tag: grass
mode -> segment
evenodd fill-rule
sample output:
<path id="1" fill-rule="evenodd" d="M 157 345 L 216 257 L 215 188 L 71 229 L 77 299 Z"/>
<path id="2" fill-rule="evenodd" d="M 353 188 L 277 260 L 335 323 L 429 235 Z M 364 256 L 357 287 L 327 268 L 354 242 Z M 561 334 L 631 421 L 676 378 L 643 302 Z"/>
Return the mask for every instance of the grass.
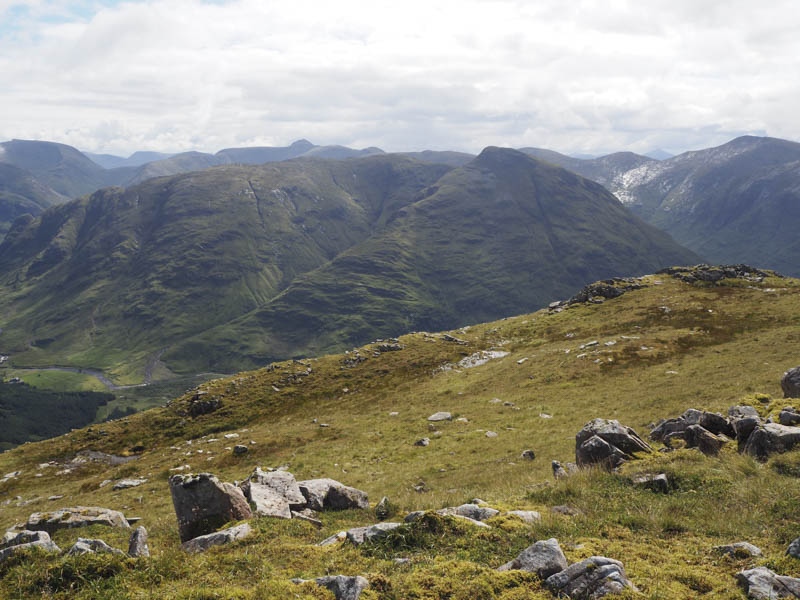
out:
<path id="1" fill-rule="evenodd" d="M 404 350 L 373 355 L 371 345 L 359 350 L 368 359 L 348 368 L 342 355 L 278 363 L 272 367 L 205 382 L 198 387 L 223 401 L 219 411 L 193 419 L 184 415 L 194 391 L 176 398 L 171 404 L 103 425 L 79 431 L 0 454 L 0 473 L 22 470 L 26 475 L 0 485 L 0 500 L 18 495 L 31 504 L 3 506 L 1 526 L 24 520 L 31 511 L 79 504 L 108 506 L 145 519 L 153 555 L 149 560 L 31 556 L 0 567 L 0 596 L 68 598 L 330 598 L 312 584 L 296 587 L 287 580 L 339 573 L 365 575 L 373 584 L 364 599 L 436 598 L 535 599 L 553 598 L 531 574 L 494 571 L 535 540 L 557 537 L 570 563 L 598 553 L 621 560 L 645 599 L 745 598 L 734 577 L 740 569 L 761 563 L 783 575 L 800 576 L 800 562 L 783 555 L 800 528 L 799 451 L 777 456 L 762 464 L 737 454 L 733 442 L 715 459 L 690 450 L 654 454 L 627 465 L 619 474 L 590 470 L 556 482 L 551 477 L 550 460 L 573 461 L 575 432 L 593 417 L 616 418 L 646 435 L 648 423 L 679 414 L 691 407 L 725 412 L 730 405 L 749 401 L 767 415 L 792 402 L 781 399 L 779 376 L 796 362 L 798 281 L 784 280 L 746 287 L 696 287 L 655 275 L 645 281 L 649 286 L 600 305 L 580 306 L 551 316 L 542 311 L 451 332 L 469 343 L 465 347 L 422 332 L 400 337 Z M 225 481 L 241 480 L 256 466 L 287 466 L 299 478 L 330 477 L 367 491 L 373 504 L 386 494 L 400 512 L 434 509 L 482 498 L 498 509 L 531 509 L 543 514 L 534 526 L 506 516 L 493 518 L 487 531 L 432 514 L 370 546 L 316 548 L 312 544 L 338 531 L 375 522 L 370 510 L 323 513 L 320 531 L 305 522 L 256 519 L 252 538 L 200 555 L 183 555 L 167 485 L 170 469 L 186 464 L 194 471 L 211 471 Z M 118 468 L 92 463 L 60 476 L 36 466 L 49 460 L 64 461 L 85 447 L 120 454 L 142 445 L 139 459 Z M 474 369 L 440 369 L 474 352 L 495 347 L 511 353 Z M 745 540 L 761 547 L 765 555 L 758 559 L 726 558 L 714 552 L 713 546 Z M 672 482 L 669 493 L 660 494 L 632 485 L 631 477 L 643 473 L 665 472 Z M 134 475 L 149 479 L 143 486 L 115 492 L 100 482 Z M 223 434 L 236 431 L 250 451 L 234 457 Z M 126 547 L 125 533 L 104 529 L 96 534 L 118 548 Z M 430 426 L 425 417 L 441 409 L 452 412 L 455 420 Z M 84 533 L 73 530 L 55 536 L 62 548 Z M 566 504 L 577 509 L 577 517 L 552 513 L 550 507 Z M 534 462 L 519 458 L 527 447 L 536 450 Z M 55 503 L 43 499 L 56 491 L 66 497 Z M 420 437 L 431 437 L 428 448 L 412 445 Z M 410 557 L 410 566 L 395 565 L 396 557 Z M 595 339 L 601 343 L 582 351 L 579 346 Z"/>

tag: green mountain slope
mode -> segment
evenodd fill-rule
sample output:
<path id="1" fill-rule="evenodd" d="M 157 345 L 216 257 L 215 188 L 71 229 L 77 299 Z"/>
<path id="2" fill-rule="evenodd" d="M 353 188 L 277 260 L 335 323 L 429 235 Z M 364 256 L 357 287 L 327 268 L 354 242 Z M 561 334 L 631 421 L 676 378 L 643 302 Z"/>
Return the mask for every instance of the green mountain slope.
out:
<path id="1" fill-rule="evenodd" d="M 0 240 L 6 234 L 11 225 L 20 215 L 27 214 L 37 216 L 47 208 L 64 200 L 65 198 L 47 186 L 38 181 L 33 175 L 26 171 L 8 163 L 0 162 Z"/>
<path id="2" fill-rule="evenodd" d="M 280 295 L 248 316 L 209 331 L 169 351 L 164 358 L 180 365 L 180 370 L 205 369 L 229 370 L 240 364 L 256 365 L 278 358 L 296 355 L 312 355 L 411 330 L 450 328 L 532 310 L 564 296 L 587 282 L 631 272 L 639 274 L 654 271 L 668 264 L 697 262 L 700 258 L 627 212 L 615 199 L 598 185 L 509 149 L 489 148 L 466 167 L 449 172 L 418 201 L 396 213 L 384 231 L 351 248 L 323 266 L 298 278 Z"/>
<path id="3" fill-rule="evenodd" d="M 628 578 L 641 590 L 609 598 L 746 600 L 736 573 L 761 565 L 783 576 L 800 577 L 800 561 L 785 552 L 800 530 L 799 450 L 775 455 L 763 463 L 737 452 L 735 440 L 724 445 L 718 456 L 706 456 L 676 440 L 671 451 L 661 444 L 614 472 L 591 468 L 554 481 L 550 461 L 573 461 L 576 434 L 591 418 L 615 418 L 647 438 L 649 424 L 693 408 L 726 413 L 729 406 L 748 404 L 764 419 L 799 400 L 784 399 L 778 382 L 785 369 L 797 366 L 799 281 L 769 277 L 759 282 L 743 279 L 691 285 L 663 274 L 638 280 L 644 287 L 600 304 L 579 304 L 560 313 L 537 312 L 452 332 L 464 345 L 439 334 L 414 333 L 399 338 L 400 349 L 381 352 L 375 343 L 349 353 L 283 363 L 203 384 L 163 407 L 0 454 L 0 472 L 14 474 L 0 483 L 0 527 L 26 522 L 30 514 L 77 506 L 103 506 L 138 518 L 149 534 L 150 557 L 134 559 L 108 554 L 70 556 L 32 552 L 12 557 L 0 568 L 0 597 L 93 600 L 97 598 L 328 599 L 334 595 L 312 583 L 297 585 L 289 580 L 339 574 L 364 576 L 370 583 L 359 600 L 557 600 L 536 574 L 496 569 L 538 540 L 556 538 L 570 564 L 598 555 L 622 561 Z M 182 550 L 167 478 L 177 474 L 211 472 L 224 481 L 244 481 L 256 467 L 288 469 L 299 480 L 330 477 L 369 493 L 370 508 L 318 512 L 319 526 L 299 519 L 253 517 L 251 536 L 195 555 Z M 315 545 L 340 531 L 376 524 L 375 506 L 384 494 L 390 501 L 390 522 L 402 522 L 411 510 L 431 511 L 480 499 L 502 513 L 485 520 L 488 528 L 433 513 L 358 547 L 346 541 L 324 546 Z M 65 551 L 80 537 L 101 539 L 125 551 L 130 529 L 98 526 L 56 530 L 52 539 Z M 758 546 L 761 556 L 724 555 L 715 547 L 742 541 Z M 457 365 L 466 355 L 491 350 L 509 352 L 472 369 Z M 197 397 L 220 401 L 217 411 L 191 417 L 189 410 Z M 642 476 L 664 473 L 669 485 L 659 492 L 635 482 Z M 511 510 L 537 511 L 530 524 L 505 513 Z M 453 419 L 431 424 L 426 418 L 438 411 L 449 411 Z M 131 478 L 145 479 L 137 488 L 114 489 L 114 485 Z M 236 442 L 248 448 L 242 455 L 232 452 Z M 534 459 L 520 457 L 523 450 L 533 450 Z M 427 446 L 414 445 L 422 437 L 430 438 Z"/>

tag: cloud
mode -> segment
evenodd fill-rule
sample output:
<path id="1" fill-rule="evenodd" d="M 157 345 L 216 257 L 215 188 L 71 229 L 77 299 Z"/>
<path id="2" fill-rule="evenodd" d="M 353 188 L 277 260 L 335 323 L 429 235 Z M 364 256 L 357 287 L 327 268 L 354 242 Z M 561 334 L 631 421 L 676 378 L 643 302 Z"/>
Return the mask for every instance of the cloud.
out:
<path id="1" fill-rule="evenodd" d="M 194 148 L 211 151 L 224 147 L 258 144 L 285 144 L 303 136 L 317 143 L 380 146 L 388 150 L 443 149 L 480 150 L 484 145 L 541 146 L 571 152 L 599 152 L 627 149 L 643 152 L 659 146 L 674 151 L 717 144 L 744 133 L 761 133 L 793 139 L 800 138 L 800 117 L 794 107 L 799 93 L 800 39 L 795 35 L 800 19 L 793 2 L 778 0 L 758 6 L 739 0 L 717 5 L 678 0 L 591 2 L 484 0 L 440 1 L 340 0 L 334 3 L 300 0 L 294 2 L 169 0 L 142 2 L 28 2 L 24 11 L 0 0 L 0 15 L 15 16 L 7 30 L 0 29 L 0 72 L 4 73 L 0 135 L 61 141 L 88 150 L 125 154 L 143 148 L 166 151 Z"/>

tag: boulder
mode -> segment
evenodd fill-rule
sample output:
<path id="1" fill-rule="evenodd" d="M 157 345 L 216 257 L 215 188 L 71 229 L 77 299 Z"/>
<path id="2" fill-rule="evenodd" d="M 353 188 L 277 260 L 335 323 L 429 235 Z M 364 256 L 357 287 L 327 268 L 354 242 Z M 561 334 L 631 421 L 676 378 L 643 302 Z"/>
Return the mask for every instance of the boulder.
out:
<path id="1" fill-rule="evenodd" d="M 682 435 L 688 425 L 688 424 L 684 417 L 679 417 L 662 421 L 652 429 L 649 436 L 652 441 L 662 442 L 666 442 L 676 434 Z"/>
<path id="2" fill-rule="evenodd" d="M 369 505 L 367 493 L 345 485 L 332 479 L 322 478 L 298 482 L 299 488 L 309 507 L 313 510 L 323 510 L 328 509 L 337 510 L 358 508 L 363 509 L 369 509 Z"/>
<path id="3" fill-rule="evenodd" d="M 729 420 L 719 413 L 715 413 L 693 409 L 689 409 L 680 416 L 688 425 L 699 425 L 715 435 L 722 434 L 732 438 L 735 434 L 733 428 Z"/>
<path id="4" fill-rule="evenodd" d="M 580 562 L 576 563 L 549 577 L 545 581 L 545 586 L 558 596 L 566 595 L 574 600 L 593 600 L 609 594 L 617 594 L 628 588 L 635 591 L 639 591 L 627 577 L 622 563 L 616 560 L 600 556 L 593 556 Z"/>
<path id="5" fill-rule="evenodd" d="M 442 516 L 447 516 L 478 527 L 489 529 L 492 527 L 483 522 L 464 515 L 453 512 L 439 512 L 442 511 L 446 511 L 449 509 L 441 509 L 436 513 Z M 424 515 L 426 511 L 413 511 L 404 518 L 405 523 L 410 523 L 415 521 Z"/>
<path id="6" fill-rule="evenodd" d="M 520 519 L 526 523 L 531 524 L 541 520 L 541 516 L 539 512 L 535 511 L 513 510 L 503 514 L 507 516 L 512 516 Z"/>
<path id="7" fill-rule="evenodd" d="M 383 521 L 390 516 L 391 510 L 391 505 L 388 498 L 384 495 L 375 508 L 375 514 L 379 521 Z"/>
<path id="8" fill-rule="evenodd" d="M 112 490 L 122 490 L 137 487 L 147 482 L 147 479 L 122 479 L 116 483 L 112 486 Z"/>
<path id="9" fill-rule="evenodd" d="M 249 524 L 245 523 L 240 525 L 190 539 L 182 544 L 182 548 L 186 551 L 192 553 L 199 553 L 207 550 L 212 546 L 228 544 L 246 537 L 253 533 Z"/>
<path id="10" fill-rule="evenodd" d="M 430 443 L 430 438 L 425 437 L 418 440 L 413 444 L 416 446 L 425 447 L 429 445 Z"/>
<path id="11" fill-rule="evenodd" d="M 754 407 L 747 405 L 737 405 L 729 408 L 728 412 L 729 418 L 733 421 L 743 418 L 748 417 L 759 417 L 758 411 Z"/>
<path id="12" fill-rule="evenodd" d="M 317 513 L 309 509 L 304 509 L 300 511 L 291 511 L 292 518 L 302 520 L 310 523 L 318 527 L 322 527 L 323 525 L 322 521 L 317 518 Z"/>
<path id="13" fill-rule="evenodd" d="M 246 495 L 249 487 L 253 485 L 263 486 L 269 488 L 286 499 L 292 510 L 302 510 L 306 505 L 306 501 L 293 474 L 287 471 L 265 471 L 257 467 L 253 472 L 241 486 Z"/>
<path id="14" fill-rule="evenodd" d="M 474 504 L 464 504 L 456 507 L 449 507 L 437 510 L 437 514 L 445 516 L 457 516 L 466 517 L 478 521 L 483 521 L 498 514 L 501 511 L 487 507 Z"/>
<path id="15" fill-rule="evenodd" d="M 756 416 L 746 416 L 733 421 L 733 425 L 735 432 L 739 451 L 743 452 L 750 435 L 761 423 L 760 417 Z"/>
<path id="16" fill-rule="evenodd" d="M 796 367 L 790 369 L 784 373 L 781 379 L 781 387 L 784 393 L 784 398 L 800 398 L 800 367 Z"/>
<path id="17" fill-rule="evenodd" d="M 564 467 L 563 467 L 559 461 L 553 460 L 551 464 L 553 473 L 553 475 L 556 480 L 568 477 L 568 473 Z"/>
<path id="18" fill-rule="evenodd" d="M 367 588 L 370 583 L 365 578 L 358 576 L 350 576 L 337 575 L 333 576 L 320 577 L 313 580 L 318 586 L 326 588 L 333 593 L 336 600 L 358 600 L 363 590 Z M 308 580 L 294 579 L 291 581 L 297 584 L 306 583 Z"/>
<path id="19" fill-rule="evenodd" d="M 800 427 L 793 427 L 782 425 L 775 423 L 766 423 L 756 428 L 750 435 L 744 448 L 744 452 L 761 460 L 766 460 L 771 454 L 784 452 L 790 450 L 795 444 L 800 443 Z"/>
<path id="20" fill-rule="evenodd" d="M 24 528 L 31 531 L 45 531 L 51 534 L 61 529 L 81 527 L 87 527 L 93 525 L 102 525 L 114 527 L 130 528 L 130 525 L 121 512 L 100 507 L 79 507 L 66 508 L 48 512 L 31 514 Z"/>
<path id="21" fill-rule="evenodd" d="M 670 490 L 670 481 L 665 473 L 655 475 L 651 474 L 644 474 L 637 476 L 632 479 L 632 483 L 637 486 L 644 487 L 653 491 L 661 493 L 668 493 Z"/>
<path id="22" fill-rule="evenodd" d="M 726 441 L 710 432 L 700 425 L 689 425 L 684 433 L 684 437 L 688 448 L 696 448 L 705 455 L 710 456 L 716 456 Z"/>
<path id="23" fill-rule="evenodd" d="M 652 448 L 647 443 L 643 441 L 633 429 L 622 425 L 617 420 L 594 419 L 583 427 L 576 436 L 576 461 L 579 466 L 598 464 L 615 468 L 625 461 L 633 458 L 637 452 L 651 452 Z"/>
<path id="24" fill-rule="evenodd" d="M 148 535 L 146 528 L 142 526 L 138 526 L 131 535 L 129 540 L 128 555 L 135 558 L 138 557 L 149 557 L 150 555 L 147 543 Z"/>
<path id="25" fill-rule="evenodd" d="M 426 419 L 431 422 L 436 422 L 448 420 L 452 420 L 452 415 L 448 412 L 441 411 L 433 414 Z"/>
<path id="26" fill-rule="evenodd" d="M 761 549 L 747 542 L 738 542 L 728 545 L 717 546 L 713 549 L 718 553 L 731 556 L 738 558 L 757 557 L 762 555 Z"/>
<path id="27" fill-rule="evenodd" d="M 110 553 L 120 555 L 124 555 L 124 551 L 112 547 L 102 540 L 96 539 L 78 538 L 77 542 L 68 550 L 66 554 L 72 556 L 88 554 Z"/>
<path id="28" fill-rule="evenodd" d="M 371 526 L 361 527 L 351 529 L 346 532 L 346 538 L 353 544 L 358 545 L 386 535 L 386 534 L 402 525 L 401 523 L 383 522 Z"/>
<path id="29" fill-rule="evenodd" d="M 535 454 L 534 450 L 530 449 L 526 449 L 528 450 L 524 450 L 519 457 L 528 460 L 534 460 L 535 458 Z"/>
<path id="30" fill-rule="evenodd" d="M 795 426 L 800 424 L 800 413 L 793 407 L 784 407 L 779 414 L 779 423 L 782 425 L 791 426 Z"/>
<path id="31" fill-rule="evenodd" d="M 315 545 L 319 547 L 323 547 L 344 541 L 347 537 L 348 531 L 341 531 L 325 539 Z"/>
<path id="32" fill-rule="evenodd" d="M 170 489 L 178 523 L 181 541 L 184 542 L 211 533 L 228 522 L 252 518 L 252 512 L 241 490 L 232 484 L 220 482 L 214 475 L 203 473 L 197 475 L 174 475 L 169 479 Z"/>
<path id="33" fill-rule="evenodd" d="M 800 579 L 778 575 L 766 567 L 756 567 L 758 568 L 740 571 L 736 576 L 739 583 L 744 589 L 748 597 L 757 600 L 771 600 L 781 598 L 800 598 Z"/>
<path id="34" fill-rule="evenodd" d="M 800 538 L 797 538 L 791 542 L 787 550 L 786 554 L 794 558 L 800 559 Z"/>
<path id="35" fill-rule="evenodd" d="M 49 534 L 45 531 L 35 531 L 26 530 L 19 532 L 9 532 L 4 536 L 3 541 L 0 545 L 0 564 L 4 561 L 19 552 L 30 549 L 37 548 L 47 552 L 52 552 L 61 553 L 60 549 L 51 539 Z"/>
<path id="36" fill-rule="evenodd" d="M 515 570 L 521 570 L 534 573 L 541 579 L 545 579 L 567 568 L 568 563 L 556 539 L 552 538 L 544 541 L 538 541 L 527 548 L 515 558 L 497 569 L 500 571 Z"/>

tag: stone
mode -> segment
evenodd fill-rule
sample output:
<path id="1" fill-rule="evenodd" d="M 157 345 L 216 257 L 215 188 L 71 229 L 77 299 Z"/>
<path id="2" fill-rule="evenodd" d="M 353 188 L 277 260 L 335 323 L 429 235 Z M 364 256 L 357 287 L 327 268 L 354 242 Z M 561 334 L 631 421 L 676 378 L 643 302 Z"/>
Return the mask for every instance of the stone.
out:
<path id="1" fill-rule="evenodd" d="M 595 419 L 585 425 L 576 436 L 576 461 L 579 466 L 598 464 L 615 468 L 623 462 L 634 458 L 636 453 L 643 452 L 652 452 L 652 448 L 638 436 L 632 428 L 621 425 L 617 420 Z"/>
<path id="2" fill-rule="evenodd" d="M 228 544 L 246 537 L 253 533 L 249 524 L 245 523 L 240 525 L 190 539 L 182 544 L 182 548 L 186 551 L 192 553 L 199 553 L 207 550 L 212 546 Z"/>
<path id="3" fill-rule="evenodd" d="M 384 522 L 370 526 L 354 528 L 346 532 L 346 538 L 355 545 L 361 545 L 361 544 L 386 535 L 391 531 L 401 526 L 401 523 Z"/>
<path id="4" fill-rule="evenodd" d="M 45 531 L 36 531 L 24 530 L 20 532 L 11 531 L 6 533 L 0 546 L 0 564 L 4 561 L 19 552 L 29 549 L 38 548 L 44 551 L 60 553 L 60 549 L 51 539 L 49 534 Z"/>
<path id="5" fill-rule="evenodd" d="M 24 527 L 28 530 L 35 531 L 45 531 L 52 535 L 56 531 L 69 528 L 86 527 L 93 525 L 102 525 L 114 527 L 130 528 L 130 525 L 121 512 L 100 507 L 79 507 L 66 508 L 48 512 L 31 514 Z"/>
<path id="6" fill-rule="evenodd" d="M 413 444 L 416 446 L 425 447 L 429 445 L 430 443 L 430 438 L 425 437 L 418 440 Z"/>
<path id="7" fill-rule="evenodd" d="M 384 495 L 375 508 L 375 513 L 378 520 L 382 521 L 389 517 L 391 510 L 391 506 L 388 498 Z"/>
<path id="8" fill-rule="evenodd" d="M 526 449 L 521 453 L 520 458 L 528 460 L 534 460 L 535 458 L 535 454 L 534 450 L 530 449 Z"/>
<path id="9" fill-rule="evenodd" d="M 247 488 L 246 496 L 257 515 L 288 519 L 292 519 L 292 513 L 289 503 L 285 497 L 280 495 L 271 488 L 257 483 L 251 483 Z"/>
<path id="10" fill-rule="evenodd" d="M 368 580 L 360 576 L 350 576 L 336 575 L 332 576 L 319 577 L 313 580 L 318 586 L 326 588 L 333 593 L 336 600 L 358 600 L 363 590 L 369 586 Z M 299 584 L 306 583 L 306 580 L 298 579 L 293 579 L 292 582 Z"/>
<path id="11" fill-rule="evenodd" d="M 747 405 L 737 405 L 729 408 L 728 413 L 730 419 L 735 421 L 736 420 L 747 417 L 759 417 L 758 411 L 754 407 Z"/>
<path id="12" fill-rule="evenodd" d="M 292 518 L 301 520 L 306 521 L 318 527 L 322 527 L 323 525 L 322 521 L 317 518 L 317 513 L 309 509 L 304 509 L 300 511 L 291 511 Z"/>
<path id="13" fill-rule="evenodd" d="M 666 474 L 662 473 L 657 475 L 645 474 L 637 476 L 632 479 L 633 484 L 639 486 L 661 493 L 668 493 L 670 490 L 670 483 Z"/>
<path id="14" fill-rule="evenodd" d="M 322 478 L 298 482 L 299 489 L 306 500 L 308 508 L 319 511 L 328 509 L 337 510 L 358 508 L 359 509 L 369 509 L 368 497 L 367 493 L 345 485 L 335 480 L 327 478 Z"/>
<path id="15" fill-rule="evenodd" d="M 792 449 L 796 444 L 800 443 L 800 427 L 793 427 L 782 425 L 775 423 L 766 423 L 756 428 L 749 436 L 745 447 L 744 452 L 761 460 L 766 460 L 771 454 L 784 452 Z"/>
<path id="16" fill-rule="evenodd" d="M 566 505 L 559 505 L 551 507 L 551 512 L 556 514 L 560 514 L 566 516 L 576 516 L 581 514 L 581 511 L 573 507 Z"/>
<path id="17" fill-rule="evenodd" d="M 498 434 L 496 432 L 492 431 L 486 431 L 485 433 L 485 437 L 490 438 L 497 438 L 498 436 Z"/>
<path id="18" fill-rule="evenodd" d="M 538 541 L 524 550 L 517 557 L 498 568 L 499 571 L 520 570 L 536 574 L 541 579 L 545 579 L 567 568 L 568 563 L 556 539 L 552 538 L 544 541 Z"/>
<path id="19" fill-rule="evenodd" d="M 740 571 L 736 576 L 739 583 L 744 589 L 748 597 L 757 600 L 771 600 L 781 598 L 800 598 L 800 579 L 778 575 L 766 567 L 757 567 L 753 569 Z"/>
<path id="20" fill-rule="evenodd" d="M 204 398 L 205 393 L 197 393 L 190 401 L 188 412 L 190 416 L 194 418 L 203 415 L 212 413 L 222 407 L 222 403 L 220 399 L 216 398 L 212 398 L 208 399 Z"/>
<path id="21" fill-rule="evenodd" d="M 452 419 L 451 413 L 447 412 L 440 411 L 433 414 L 427 418 L 428 421 L 435 422 L 443 421 Z"/>
<path id="22" fill-rule="evenodd" d="M 787 550 L 786 554 L 794 558 L 800 559 L 800 537 L 792 541 L 789 546 Z"/>
<path id="23" fill-rule="evenodd" d="M 247 453 L 248 451 L 248 447 L 244 445 L 238 444 L 233 447 L 233 454 L 236 455 L 243 455 Z"/>
<path id="24" fill-rule="evenodd" d="M 746 416 L 733 421 L 733 425 L 735 432 L 739 451 L 743 452 L 750 435 L 761 423 L 761 419 L 757 416 Z"/>
<path id="25" fill-rule="evenodd" d="M 736 558 L 740 558 L 757 557 L 762 555 L 761 549 L 747 542 L 738 542 L 728 545 L 715 546 L 714 550 L 718 553 L 732 556 Z"/>
<path id="26" fill-rule="evenodd" d="M 228 522 L 248 519 L 252 518 L 252 512 L 242 491 L 232 484 L 220 482 L 216 477 L 208 473 L 203 473 L 196 475 L 173 475 L 169 480 L 170 490 L 179 527 L 180 539 L 184 542 L 214 532 L 220 527 Z"/>
<path id="27" fill-rule="evenodd" d="M 487 507 L 474 504 L 464 504 L 456 507 L 449 507 L 437 510 L 437 514 L 444 515 L 469 517 L 468 518 L 478 521 L 483 521 L 497 515 L 501 511 Z"/>
<path id="28" fill-rule="evenodd" d="M 553 460 L 551 464 L 554 478 L 557 480 L 568 477 L 568 473 L 564 467 L 563 467 L 559 461 Z"/>
<path id="29" fill-rule="evenodd" d="M 800 398 L 800 367 L 794 367 L 784 373 L 781 379 L 781 387 L 784 393 L 784 398 Z"/>
<path id="30" fill-rule="evenodd" d="M 510 516 L 518 518 L 525 522 L 525 523 L 532 524 L 541 520 L 541 516 L 539 512 L 535 511 L 515 510 L 504 513 L 504 516 Z"/>
<path id="31" fill-rule="evenodd" d="M 112 490 L 122 490 L 137 487 L 147 482 L 147 479 L 122 479 L 116 483 L 112 486 Z"/>
<path id="32" fill-rule="evenodd" d="M 412 511 L 411 513 L 407 514 L 405 518 L 404 517 L 404 522 L 409 523 L 416 521 L 419 518 L 425 514 L 425 511 Z"/>
<path id="33" fill-rule="evenodd" d="M 147 529 L 142 526 L 138 526 L 131 535 L 129 540 L 128 555 L 135 558 L 138 557 L 149 557 L 150 555 L 149 549 L 147 544 L 148 534 Z"/>
<path id="34" fill-rule="evenodd" d="M 622 562 L 602 556 L 593 556 L 589 558 L 569 566 L 563 570 L 545 579 L 545 586 L 558 596 L 565 595 L 575 600 L 592 600 L 611 594 L 618 594 L 627 588 L 635 591 L 639 591 L 627 577 Z"/>
<path id="35" fill-rule="evenodd" d="M 285 470 L 265 471 L 258 467 L 256 467 L 252 474 L 240 485 L 247 496 L 247 489 L 252 485 L 257 485 L 267 487 L 286 499 L 289 505 L 292 510 L 299 510 L 305 508 L 307 503 L 293 474 Z"/>
<path id="36" fill-rule="evenodd" d="M 797 410 L 792 407 L 784 407 L 779 414 L 779 423 L 782 425 L 791 426 L 795 426 L 800 424 L 800 414 Z"/>
<path id="37" fill-rule="evenodd" d="M 78 538 L 77 542 L 68 550 L 66 554 L 71 556 L 87 554 L 91 554 L 110 553 L 120 555 L 125 554 L 121 550 L 112 547 L 102 540 L 96 539 Z"/>
<path id="38" fill-rule="evenodd" d="M 315 545 L 319 547 L 323 547 L 327 546 L 344 541 L 347 537 L 347 531 L 341 531 L 325 539 Z"/>
<path id="39" fill-rule="evenodd" d="M 684 433 L 684 437 L 686 441 L 687 448 L 696 448 L 705 455 L 710 456 L 717 456 L 725 442 L 722 438 L 713 434 L 700 425 L 689 425 Z"/>

